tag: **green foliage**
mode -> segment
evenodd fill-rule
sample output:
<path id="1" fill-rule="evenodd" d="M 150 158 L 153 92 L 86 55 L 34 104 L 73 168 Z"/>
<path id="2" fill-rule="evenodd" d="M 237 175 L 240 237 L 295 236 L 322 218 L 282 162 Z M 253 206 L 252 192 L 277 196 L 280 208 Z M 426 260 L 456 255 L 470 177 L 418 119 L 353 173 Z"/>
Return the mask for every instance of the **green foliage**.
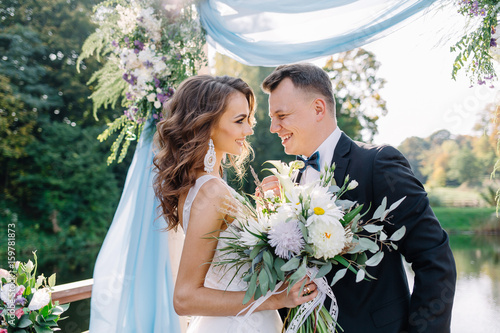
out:
<path id="1" fill-rule="evenodd" d="M 376 123 L 379 118 L 387 114 L 386 101 L 380 97 L 379 91 L 384 87 L 386 81 L 376 75 L 381 64 L 376 59 L 374 54 L 361 48 L 339 53 L 330 58 L 326 63 L 323 69 L 328 72 L 331 78 L 337 105 L 336 109 L 338 124 L 340 128 L 352 138 L 356 140 L 371 142 L 373 138 L 378 132 Z"/>
<path id="2" fill-rule="evenodd" d="M 496 78 L 495 70 L 492 62 L 491 47 L 495 47 L 491 44 L 492 36 L 497 25 L 497 16 L 500 11 L 499 0 L 480 0 L 476 1 L 459 1 L 459 13 L 469 18 L 483 17 L 477 29 L 463 36 L 455 45 L 450 48 L 450 52 L 458 52 L 453 65 L 452 78 L 455 79 L 457 74 L 462 68 L 466 68 L 466 72 L 469 77 L 472 84 L 485 84 L 486 82 Z"/>
<path id="3" fill-rule="evenodd" d="M 75 126 L 47 122 L 43 124 L 39 140 L 26 148 L 28 155 L 25 161 L 29 166 L 28 170 L 13 180 L 20 187 L 26 189 L 23 193 L 22 210 L 30 212 L 28 218 L 36 218 L 38 227 L 30 226 L 48 234 L 59 233 L 61 238 L 60 242 L 64 244 L 65 238 L 78 236 L 83 240 L 94 241 L 104 235 L 114 213 L 119 193 L 119 186 L 112 169 L 107 168 L 103 158 L 105 149 L 95 138 L 99 128 L 85 129 Z M 62 146 L 60 142 L 67 142 Z"/>

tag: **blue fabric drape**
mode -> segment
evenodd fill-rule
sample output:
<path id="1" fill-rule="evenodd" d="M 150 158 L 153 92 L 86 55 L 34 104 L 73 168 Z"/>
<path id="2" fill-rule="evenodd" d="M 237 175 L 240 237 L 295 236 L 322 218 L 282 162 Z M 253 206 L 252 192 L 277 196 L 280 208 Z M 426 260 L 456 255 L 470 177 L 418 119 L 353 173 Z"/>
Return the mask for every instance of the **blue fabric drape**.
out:
<path id="1" fill-rule="evenodd" d="M 91 302 L 90 332 L 95 333 L 129 332 L 140 333 L 165 332 L 180 332 L 179 319 L 173 308 L 173 279 L 169 263 L 168 233 L 162 230 L 166 225 L 165 220 L 156 216 L 157 201 L 152 186 L 153 179 L 152 162 L 153 156 L 151 126 L 142 134 L 128 172 L 121 199 L 110 228 L 98 256 L 94 270 L 94 281 Z"/>
<path id="2" fill-rule="evenodd" d="M 246 0 L 204 0 L 199 5 L 198 9 L 202 25 L 206 29 L 208 42 L 219 52 L 227 55 L 247 65 L 270 66 L 309 60 L 350 50 L 376 40 L 395 30 L 410 17 L 414 18 L 437 0 L 400 0 L 396 1 L 378 0 L 322 0 L 318 1 L 280 0 L 269 1 L 265 0 L 250 1 Z"/>

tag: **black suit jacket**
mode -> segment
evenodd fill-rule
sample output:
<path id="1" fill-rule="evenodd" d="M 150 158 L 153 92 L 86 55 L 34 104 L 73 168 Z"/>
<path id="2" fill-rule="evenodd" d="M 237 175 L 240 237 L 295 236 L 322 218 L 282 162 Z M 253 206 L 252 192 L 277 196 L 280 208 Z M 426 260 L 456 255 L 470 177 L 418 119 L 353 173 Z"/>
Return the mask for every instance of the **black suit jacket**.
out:
<path id="1" fill-rule="evenodd" d="M 430 207 L 427 195 L 422 185 L 414 176 L 407 161 L 399 151 L 390 146 L 375 146 L 353 141 L 343 132 L 334 153 L 332 163 L 336 164 L 334 176 L 339 187 L 343 184 L 346 175 L 358 182 L 359 186 L 355 189 L 347 192 L 343 197 L 364 204 L 364 211 L 372 204 L 365 218 L 369 218 L 380 204 L 383 198 L 387 197 L 388 206 L 405 196 L 407 198 L 390 214 L 392 218 L 385 225 L 385 230 L 389 235 L 405 224 L 406 233 L 403 239 L 398 242 L 398 251 L 385 249 L 384 259 L 375 267 L 369 267 L 368 272 L 378 280 L 355 282 L 355 275 L 350 271 L 332 287 L 339 306 L 339 323 L 346 333 L 401 333 L 405 332 L 418 333 L 441 333 L 450 332 L 451 313 L 456 281 L 456 269 L 447 234 L 442 228 Z M 410 263 L 415 274 L 413 291 L 410 293 L 401 255 Z M 333 268 L 327 276 L 330 282 L 337 270 L 344 267 Z M 327 310 L 329 307 L 329 299 L 327 298 Z"/>

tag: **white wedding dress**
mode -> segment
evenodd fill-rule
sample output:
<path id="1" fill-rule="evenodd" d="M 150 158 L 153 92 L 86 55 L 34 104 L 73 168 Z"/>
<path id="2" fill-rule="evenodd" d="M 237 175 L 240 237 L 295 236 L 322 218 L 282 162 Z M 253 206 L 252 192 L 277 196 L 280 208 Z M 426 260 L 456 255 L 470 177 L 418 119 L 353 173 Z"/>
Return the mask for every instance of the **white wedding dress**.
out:
<path id="1" fill-rule="evenodd" d="M 236 316 L 202 316 L 192 317 L 186 333 L 280 333 L 283 325 L 277 310 L 265 311 L 254 312 L 246 318 L 244 315 Z M 243 291 L 247 289 L 247 283 L 237 276 L 230 282 L 236 271 L 227 271 L 226 266 L 218 266 L 210 265 L 205 278 L 204 286 L 208 288 L 231 291 Z M 205 175 L 197 179 L 196 183 L 189 191 L 183 209 L 183 227 L 185 234 L 189 221 L 190 213 L 192 204 L 201 187 L 209 180 L 217 177 L 209 175 Z M 220 239 L 216 248 L 219 249 L 225 245 Z M 214 261 L 221 257 L 217 250 L 214 256 Z M 222 236 L 228 231 L 223 231 L 219 234 Z M 231 191 L 234 191 L 228 185 L 224 183 Z"/>

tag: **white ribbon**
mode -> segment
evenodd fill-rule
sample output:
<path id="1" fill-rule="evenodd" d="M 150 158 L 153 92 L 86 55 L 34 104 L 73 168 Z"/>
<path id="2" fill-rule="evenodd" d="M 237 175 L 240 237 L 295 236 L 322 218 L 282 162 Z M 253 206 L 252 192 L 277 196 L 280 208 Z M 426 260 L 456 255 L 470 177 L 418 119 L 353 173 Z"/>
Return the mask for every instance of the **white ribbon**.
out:
<path id="1" fill-rule="evenodd" d="M 296 333 L 303 324 L 309 315 L 313 312 L 315 308 L 322 304 L 325 300 L 327 296 L 331 298 L 331 304 L 329 312 L 334 320 L 334 324 L 330 324 L 328 328 L 330 332 L 335 332 L 335 327 L 338 316 L 338 305 L 334 294 L 325 277 L 320 278 L 312 280 L 316 284 L 318 291 L 318 295 L 312 300 L 301 305 L 287 329 L 285 333 Z M 311 278 L 317 275 L 318 269 L 317 267 L 312 267 L 307 269 L 307 276 Z"/>
<path id="2" fill-rule="evenodd" d="M 284 282 L 279 282 L 276 286 L 273 291 L 269 290 L 266 294 L 266 295 L 262 296 L 253 302 L 248 306 L 239 312 L 237 315 L 238 316 L 248 310 L 248 311 L 243 318 L 245 320 L 263 303 L 273 295 L 276 295 L 281 293 L 285 291 L 286 289 L 279 291 L 278 290 Z"/>
<path id="3" fill-rule="evenodd" d="M 329 312 L 334 320 L 334 324 L 330 324 L 328 328 L 330 332 L 335 332 L 335 328 L 338 316 L 338 306 L 336 298 L 325 277 L 320 278 L 312 280 L 317 285 L 318 294 L 314 299 L 301 305 L 287 329 L 285 333 L 296 333 L 305 321 L 309 315 L 313 312 L 315 308 L 324 303 L 327 296 L 332 299 Z M 276 286 L 273 291 L 269 290 L 265 295 L 259 298 L 238 313 L 237 316 L 247 311 L 243 319 L 245 320 L 263 303 L 273 295 L 279 294 L 287 290 L 277 291 L 282 286 L 283 282 L 279 282 Z M 309 267 L 306 274 L 310 278 L 315 277 L 319 269 L 316 267 Z"/>

